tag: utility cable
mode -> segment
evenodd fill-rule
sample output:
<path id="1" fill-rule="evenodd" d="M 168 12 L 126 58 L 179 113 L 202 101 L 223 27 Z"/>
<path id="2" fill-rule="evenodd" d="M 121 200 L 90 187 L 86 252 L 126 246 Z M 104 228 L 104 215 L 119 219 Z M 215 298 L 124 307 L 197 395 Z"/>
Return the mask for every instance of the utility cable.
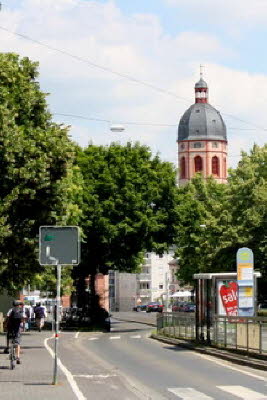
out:
<path id="1" fill-rule="evenodd" d="M 90 66 L 123 78 L 135 83 L 141 84 L 152 89 L 161 93 L 169 95 L 185 102 L 190 103 L 192 102 L 188 99 L 177 95 L 176 93 L 166 90 L 154 85 L 131 76 L 127 74 L 121 73 L 104 66 L 95 63 L 89 60 L 79 56 L 73 54 L 65 50 L 59 49 L 55 47 L 49 45 L 38 40 L 32 38 L 26 35 L 12 31 L 6 28 L 7 27 L 0 26 L 0 29 L 6 32 L 10 33 L 26 40 L 30 41 L 39 45 L 47 48 L 53 51 L 55 51 L 67 56 L 84 63 Z M 235 119 L 246 124 L 253 126 L 258 129 L 266 131 L 267 129 L 261 126 L 259 126 L 251 122 L 243 120 L 231 114 L 224 113 L 220 113 L 234 119 Z"/>

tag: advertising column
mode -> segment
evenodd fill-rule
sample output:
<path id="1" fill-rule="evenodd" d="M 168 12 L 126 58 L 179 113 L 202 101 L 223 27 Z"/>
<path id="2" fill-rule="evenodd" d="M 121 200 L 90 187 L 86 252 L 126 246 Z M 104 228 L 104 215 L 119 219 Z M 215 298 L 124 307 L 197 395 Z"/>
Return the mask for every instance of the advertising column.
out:
<path id="1" fill-rule="evenodd" d="M 237 251 L 237 278 L 239 290 L 238 299 L 238 316 L 254 316 L 254 266 L 253 253 L 251 249 L 247 248 L 242 248 Z"/>

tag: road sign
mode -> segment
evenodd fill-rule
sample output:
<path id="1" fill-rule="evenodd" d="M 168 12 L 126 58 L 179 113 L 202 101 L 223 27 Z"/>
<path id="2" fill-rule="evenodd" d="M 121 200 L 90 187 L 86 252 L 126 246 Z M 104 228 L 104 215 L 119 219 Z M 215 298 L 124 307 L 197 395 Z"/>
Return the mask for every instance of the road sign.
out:
<path id="1" fill-rule="evenodd" d="M 74 226 L 41 226 L 39 230 L 39 261 L 40 265 L 75 265 L 79 264 L 80 260 L 80 246 L 79 231 L 78 227 Z"/>

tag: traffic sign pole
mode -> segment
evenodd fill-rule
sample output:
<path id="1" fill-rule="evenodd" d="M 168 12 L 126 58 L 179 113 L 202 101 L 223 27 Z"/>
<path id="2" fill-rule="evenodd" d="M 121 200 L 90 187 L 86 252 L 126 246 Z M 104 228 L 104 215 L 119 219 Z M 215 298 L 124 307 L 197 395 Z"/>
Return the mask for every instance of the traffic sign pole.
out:
<path id="1" fill-rule="evenodd" d="M 60 296 L 61 276 L 61 265 L 57 263 L 56 265 L 57 269 L 57 287 L 56 306 L 55 304 L 56 309 L 54 314 L 55 316 L 55 331 L 54 356 L 54 366 L 53 381 L 53 385 L 57 384 L 58 364 L 58 352 L 59 332 L 60 312 Z"/>
<path id="2" fill-rule="evenodd" d="M 53 385 L 57 385 L 58 365 L 58 352 L 59 338 L 60 316 L 60 298 L 61 276 L 61 267 L 65 265 L 78 265 L 80 261 L 80 247 L 79 230 L 77 226 L 40 226 L 39 231 L 39 261 L 40 265 L 55 265 L 57 269 L 57 287 L 56 302 L 53 319 L 55 318 L 55 322 L 54 327 L 55 327 L 54 360 Z"/>

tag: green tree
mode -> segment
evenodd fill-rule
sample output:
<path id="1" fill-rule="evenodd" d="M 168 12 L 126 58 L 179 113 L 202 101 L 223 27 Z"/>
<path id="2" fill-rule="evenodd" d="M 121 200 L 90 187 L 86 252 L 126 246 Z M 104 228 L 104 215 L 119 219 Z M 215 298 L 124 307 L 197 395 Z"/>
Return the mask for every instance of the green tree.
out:
<path id="1" fill-rule="evenodd" d="M 84 243 L 82 249 L 82 265 L 76 269 L 84 287 L 84 277 L 91 275 L 91 291 L 94 292 L 94 277 L 97 272 L 106 272 L 110 269 L 116 269 L 120 271 L 132 272 L 136 271 L 143 261 L 143 252 L 154 250 L 161 253 L 173 243 L 175 231 L 174 226 L 176 197 L 175 172 L 171 164 L 167 162 L 162 162 L 158 156 L 152 157 L 150 150 L 145 146 L 129 143 L 125 146 L 114 143 L 109 146 L 96 146 L 92 144 L 79 154 L 78 161 L 84 180 L 84 195 L 82 227 L 84 235 Z"/>
<path id="2" fill-rule="evenodd" d="M 227 189 L 226 185 L 218 184 L 212 177 L 206 180 L 199 174 L 194 177 L 187 185 L 178 188 L 177 216 L 176 256 L 179 261 L 179 269 L 177 273 L 178 278 L 184 283 L 193 283 L 193 274 L 200 272 L 218 271 L 218 268 L 214 262 L 215 256 L 220 246 L 220 238 L 223 228 L 218 223 L 218 221 L 224 213 L 224 206 L 226 198 Z"/>
<path id="3" fill-rule="evenodd" d="M 255 258 L 255 268 L 261 271 L 266 278 L 267 246 L 267 145 L 260 147 L 255 144 L 250 153 L 242 152 L 242 158 L 237 168 L 229 171 L 228 188 L 228 197 L 225 209 L 225 213 L 229 216 L 226 221 L 224 231 L 221 237 L 222 249 L 218 256 L 218 263 L 222 266 L 226 260 L 228 265 L 231 270 L 236 270 L 236 251 L 241 247 L 248 247 L 253 250 Z"/>
<path id="4" fill-rule="evenodd" d="M 11 291 L 21 288 L 25 282 L 29 282 L 30 278 L 44 269 L 37 263 L 38 249 L 38 243 L 37 238 L 39 226 L 60 223 L 64 224 L 70 221 L 76 222 L 80 215 L 78 200 L 80 195 L 78 167 L 74 165 L 76 149 L 67 136 L 68 129 L 60 125 L 53 123 L 46 102 L 46 94 L 41 92 L 37 79 L 38 75 L 38 64 L 14 54 L 0 54 L 0 184 L 1 188 L 0 199 L 0 219 L 1 223 L 0 234 L 0 286 L 4 287 Z"/>

